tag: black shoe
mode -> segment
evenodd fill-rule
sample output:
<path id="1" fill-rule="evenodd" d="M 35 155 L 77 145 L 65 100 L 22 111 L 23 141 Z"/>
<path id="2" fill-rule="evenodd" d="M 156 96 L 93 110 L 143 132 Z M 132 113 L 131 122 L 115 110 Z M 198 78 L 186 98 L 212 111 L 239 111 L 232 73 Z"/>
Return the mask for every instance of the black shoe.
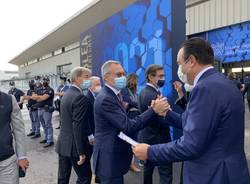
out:
<path id="1" fill-rule="evenodd" d="M 51 143 L 47 143 L 42 147 L 46 148 L 54 145 L 54 142 L 49 142 Z"/>
<path id="2" fill-rule="evenodd" d="M 59 126 L 54 129 L 60 129 L 60 126 Z"/>
<path id="3" fill-rule="evenodd" d="M 100 179 L 97 175 L 95 178 L 95 183 L 101 183 Z"/>
<path id="4" fill-rule="evenodd" d="M 41 144 L 44 144 L 48 142 L 45 140 L 40 141 Z"/>
<path id="5" fill-rule="evenodd" d="M 36 134 L 33 132 L 29 132 L 31 133 L 27 134 L 27 136 L 34 136 Z"/>
<path id="6" fill-rule="evenodd" d="M 31 139 L 33 139 L 41 137 L 41 134 L 39 134 L 32 136 Z"/>

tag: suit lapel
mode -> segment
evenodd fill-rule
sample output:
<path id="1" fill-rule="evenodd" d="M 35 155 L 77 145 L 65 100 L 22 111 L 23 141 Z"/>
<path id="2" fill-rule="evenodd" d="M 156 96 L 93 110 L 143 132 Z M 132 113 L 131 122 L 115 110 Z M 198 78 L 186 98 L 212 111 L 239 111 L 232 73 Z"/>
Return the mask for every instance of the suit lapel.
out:
<path id="1" fill-rule="evenodd" d="M 121 107 L 122 111 L 126 113 L 126 111 L 123 105 L 119 100 L 117 96 L 111 89 L 106 86 L 104 86 L 104 89 L 108 95 L 112 96 L 117 104 Z"/>

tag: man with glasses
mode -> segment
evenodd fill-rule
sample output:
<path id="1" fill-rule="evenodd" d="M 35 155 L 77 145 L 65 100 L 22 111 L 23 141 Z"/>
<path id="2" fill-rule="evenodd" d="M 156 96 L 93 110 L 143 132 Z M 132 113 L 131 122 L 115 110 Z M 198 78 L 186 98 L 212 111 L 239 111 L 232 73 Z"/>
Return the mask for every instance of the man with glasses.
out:
<path id="1" fill-rule="evenodd" d="M 177 58 L 177 62 L 184 77 L 184 81 L 194 86 L 188 103 L 185 111 L 182 116 L 170 110 L 166 111 L 166 119 L 176 125 L 183 129 L 183 136 L 177 140 L 170 143 L 154 145 L 150 146 L 146 144 L 140 144 L 135 147 L 133 151 L 138 158 L 143 160 L 147 160 L 152 163 L 158 165 L 174 162 L 184 161 L 183 178 L 183 183 L 188 184 L 210 184 L 233 183 L 246 184 L 250 183 L 249 173 L 246 158 L 244 151 L 244 108 L 241 94 L 234 84 L 223 75 L 219 73 L 213 68 L 214 56 L 213 50 L 208 42 L 200 38 L 193 38 L 184 42 L 179 51 Z"/>

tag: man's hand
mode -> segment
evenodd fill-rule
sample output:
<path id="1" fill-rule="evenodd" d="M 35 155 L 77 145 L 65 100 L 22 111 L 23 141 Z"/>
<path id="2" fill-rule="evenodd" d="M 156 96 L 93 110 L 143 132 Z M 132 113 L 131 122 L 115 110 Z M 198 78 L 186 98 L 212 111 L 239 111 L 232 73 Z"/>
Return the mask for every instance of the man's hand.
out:
<path id="1" fill-rule="evenodd" d="M 26 170 L 29 166 L 29 161 L 25 158 L 26 159 L 22 159 L 18 160 L 18 164 L 22 169 L 25 173 Z"/>
<path id="2" fill-rule="evenodd" d="M 140 160 L 145 161 L 148 159 L 148 149 L 150 145 L 146 144 L 142 143 L 144 144 L 139 144 L 132 148 L 133 150 L 134 155 Z"/>
<path id="3" fill-rule="evenodd" d="M 165 113 L 169 110 L 170 106 L 168 103 L 166 98 L 164 97 L 158 97 L 157 99 L 152 101 L 151 104 L 151 106 L 156 113 L 160 115 L 167 114 Z"/>
<path id="4" fill-rule="evenodd" d="M 77 164 L 80 165 L 84 164 L 86 157 L 85 155 L 80 155 L 79 158 L 79 162 L 78 160 Z"/>
<path id="5" fill-rule="evenodd" d="M 24 100 L 30 100 L 32 98 L 30 97 L 31 96 L 25 95 L 23 96 Z"/>
<path id="6" fill-rule="evenodd" d="M 89 143 L 90 145 L 94 145 L 95 143 L 95 139 L 93 138 L 91 139 L 89 139 Z"/>
<path id="7" fill-rule="evenodd" d="M 184 95 L 182 88 L 182 83 L 178 81 L 176 81 L 172 84 L 174 85 L 174 89 L 177 91 L 179 98 L 182 98 Z"/>

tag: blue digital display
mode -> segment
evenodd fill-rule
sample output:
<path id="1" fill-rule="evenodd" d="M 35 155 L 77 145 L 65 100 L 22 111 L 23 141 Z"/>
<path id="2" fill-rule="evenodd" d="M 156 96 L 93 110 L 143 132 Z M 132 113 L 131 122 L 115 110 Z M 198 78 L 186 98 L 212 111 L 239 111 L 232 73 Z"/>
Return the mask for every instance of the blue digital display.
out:
<path id="1" fill-rule="evenodd" d="M 106 61 L 111 59 L 120 61 L 127 73 L 136 73 L 139 77 L 139 90 L 144 86 L 146 81 L 145 76 L 145 69 L 150 65 L 154 63 L 164 66 L 166 83 L 163 89 L 163 94 L 167 96 L 172 95 L 172 52 L 171 39 L 172 17 L 171 6 L 172 8 L 172 0 L 140 0 L 117 13 L 85 32 L 81 34 L 80 42 L 81 52 L 81 65 L 83 66 L 89 63 L 92 63 L 92 70 L 94 75 L 100 75 L 101 65 Z"/>
<path id="2" fill-rule="evenodd" d="M 224 63 L 237 62 L 243 61 L 250 60 L 250 22 L 247 22 L 243 23 L 226 27 L 200 34 L 194 35 L 196 36 L 206 38 L 211 44 L 214 50 L 215 57 L 219 60 Z"/>

